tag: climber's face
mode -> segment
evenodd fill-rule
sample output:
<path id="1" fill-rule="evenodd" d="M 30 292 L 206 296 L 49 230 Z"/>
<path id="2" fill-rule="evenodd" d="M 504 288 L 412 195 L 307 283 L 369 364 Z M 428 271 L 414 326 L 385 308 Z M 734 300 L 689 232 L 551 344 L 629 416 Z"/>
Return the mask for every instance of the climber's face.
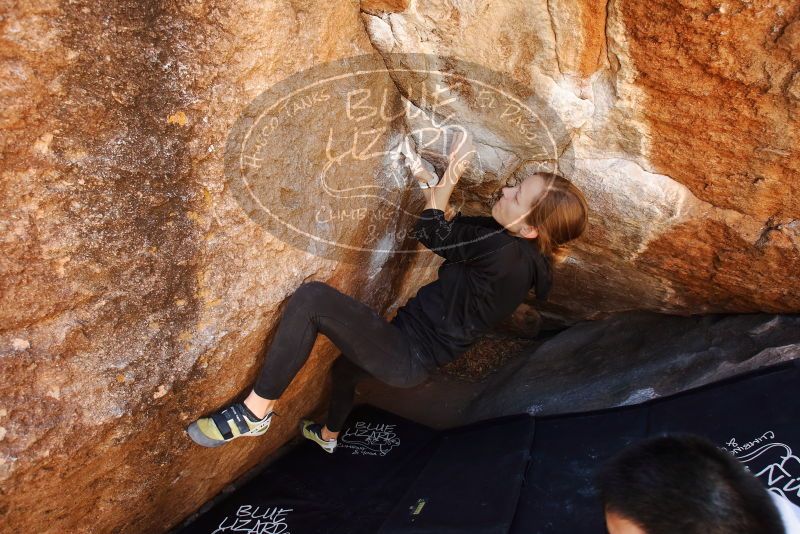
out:
<path id="1" fill-rule="evenodd" d="M 544 178 L 536 174 L 528 177 L 513 187 L 503 187 L 498 198 L 492 207 L 492 217 L 512 234 L 520 237 L 535 238 L 538 234 L 536 228 L 525 223 L 524 219 L 534 204 L 544 193 L 546 189 L 546 182 Z"/>

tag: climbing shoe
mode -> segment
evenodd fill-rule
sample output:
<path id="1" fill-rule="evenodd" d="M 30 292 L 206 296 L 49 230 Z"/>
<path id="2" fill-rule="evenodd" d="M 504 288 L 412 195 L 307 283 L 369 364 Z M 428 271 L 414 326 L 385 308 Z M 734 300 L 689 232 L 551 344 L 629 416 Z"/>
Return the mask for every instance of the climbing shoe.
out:
<path id="1" fill-rule="evenodd" d="M 260 436 L 267 432 L 275 411 L 270 411 L 262 420 L 253 414 L 243 402 L 238 402 L 206 417 L 199 419 L 187 427 L 187 432 L 192 440 L 198 444 L 207 447 L 216 447 L 243 436 Z"/>
<path id="2" fill-rule="evenodd" d="M 305 419 L 301 421 L 300 426 L 301 432 L 304 437 L 318 444 L 328 453 L 333 453 L 337 446 L 337 439 L 327 440 L 323 439 L 321 432 L 322 432 L 323 425 L 313 422 L 313 421 Z"/>

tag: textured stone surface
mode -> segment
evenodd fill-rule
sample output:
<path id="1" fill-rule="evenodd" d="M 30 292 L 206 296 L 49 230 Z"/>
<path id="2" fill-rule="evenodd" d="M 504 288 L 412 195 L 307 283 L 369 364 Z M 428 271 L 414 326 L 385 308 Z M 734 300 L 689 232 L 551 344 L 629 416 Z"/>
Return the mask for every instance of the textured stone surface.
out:
<path id="1" fill-rule="evenodd" d="M 57 2 L 9 5 L 2 18 L 3 108 L 0 257 L 0 512 L 4 530 L 19 532 L 160 532 L 179 521 L 237 476 L 296 434 L 297 419 L 316 410 L 325 391 L 326 372 L 336 350 L 322 337 L 307 365 L 275 407 L 280 415 L 264 440 L 242 440 L 222 449 L 203 449 L 193 444 L 182 431 L 191 420 L 233 400 L 251 384 L 286 298 L 303 280 L 322 279 L 381 310 L 394 301 L 399 268 L 390 262 L 379 272 L 315 257 L 275 239 L 245 215 L 227 190 L 222 154 L 229 129 L 248 101 L 286 76 L 320 62 L 371 51 L 356 5 L 337 2 L 295 7 L 268 3 Z"/>
<path id="2" fill-rule="evenodd" d="M 551 302 L 541 308 L 552 320 L 600 317 L 611 311 L 645 309 L 683 314 L 709 312 L 796 311 L 800 305 L 797 292 L 800 224 L 795 198 L 798 194 L 800 42 L 800 4 L 789 0 L 750 2 L 662 2 L 656 5 L 646 0 L 612 0 L 606 4 L 586 1 L 541 0 L 530 2 L 479 3 L 460 6 L 444 1 L 416 2 L 403 12 L 363 15 L 374 46 L 383 53 L 423 51 L 487 64 L 544 96 L 567 127 L 570 158 L 560 160 L 560 168 L 587 193 L 592 210 L 589 229 L 560 271 Z M 477 149 L 484 155 L 492 142 L 488 131 L 476 130 Z M 515 154 L 507 152 L 497 177 L 507 176 L 502 167 L 518 165 Z"/>
<path id="3" fill-rule="evenodd" d="M 480 382 L 463 378 L 452 372 L 438 372 L 428 383 L 409 389 L 390 388 L 374 380 L 364 381 L 358 390 L 360 400 L 438 428 L 457 426 L 483 419 L 524 412 L 545 415 L 601 409 L 635 403 L 673 394 L 773 364 L 800 358 L 800 315 L 739 314 L 680 317 L 647 312 L 622 312 L 603 319 L 578 323 L 517 352 Z"/>
<path id="4" fill-rule="evenodd" d="M 475 417 L 482 418 L 490 414 L 526 411 L 536 414 L 548 414 L 590 410 L 629 404 L 671 394 L 763 367 L 800 357 L 800 316 L 756 314 L 679 317 L 637 312 L 625 312 L 601 321 L 580 323 L 551 338 L 533 352 L 518 359 L 486 383 L 486 387 L 468 408 Z"/>
<path id="5" fill-rule="evenodd" d="M 1 85 L 0 240 L 0 517 L 12 531 L 65 532 L 160 532 L 177 523 L 246 469 L 263 459 L 294 434 L 297 418 L 320 408 L 334 347 L 322 337 L 306 366 L 281 400 L 271 436 L 210 451 L 193 446 L 182 431 L 191 420 L 234 399 L 252 383 L 287 296 L 304 280 L 321 279 L 389 314 L 436 274 L 437 259 L 430 254 L 364 263 L 341 262 L 298 251 L 254 223 L 236 202 L 224 173 L 223 150 L 230 129 L 245 107 L 265 89 L 301 70 L 333 60 L 378 51 L 392 67 L 389 53 L 418 52 L 453 57 L 487 66 L 547 102 L 553 144 L 564 172 L 585 191 L 592 207 L 589 230 L 558 269 L 550 303 L 523 309 L 507 328 L 529 338 L 543 324 L 560 325 L 621 310 L 638 309 L 682 313 L 798 310 L 798 130 L 800 7 L 796 2 L 679 2 L 553 0 L 456 3 L 438 1 L 302 2 L 45 2 L 6 4 L 0 24 Z M 476 114 L 468 87 L 457 104 L 459 116 L 474 132 L 486 174 L 467 174 L 457 198 L 467 213 L 485 211 L 492 193 L 521 170 L 514 132 Z M 294 170 L 309 159 L 305 139 L 325 125 L 314 122 L 288 129 L 279 156 Z M 354 181 L 380 172 L 381 161 L 359 165 Z M 320 116 L 330 123 L 345 121 L 345 111 L 332 107 Z M 314 193 L 294 190 L 302 202 L 314 203 Z M 398 88 L 387 79 L 385 90 L 395 100 Z M 444 59 L 431 66 L 446 70 L 454 64 Z"/>

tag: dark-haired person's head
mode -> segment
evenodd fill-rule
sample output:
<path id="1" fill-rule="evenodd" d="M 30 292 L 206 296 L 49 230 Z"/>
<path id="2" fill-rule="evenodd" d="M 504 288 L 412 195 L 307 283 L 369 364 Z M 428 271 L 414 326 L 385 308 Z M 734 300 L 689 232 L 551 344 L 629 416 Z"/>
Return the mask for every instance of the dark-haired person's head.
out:
<path id="1" fill-rule="evenodd" d="M 672 435 L 648 439 L 628 447 L 604 466 L 598 475 L 598 484 L 605 511 L 607 528 L 611 534 L 785 534 L 780 515 L 763 485 L 732 456 L 705 439 L 689 435 Z"/>

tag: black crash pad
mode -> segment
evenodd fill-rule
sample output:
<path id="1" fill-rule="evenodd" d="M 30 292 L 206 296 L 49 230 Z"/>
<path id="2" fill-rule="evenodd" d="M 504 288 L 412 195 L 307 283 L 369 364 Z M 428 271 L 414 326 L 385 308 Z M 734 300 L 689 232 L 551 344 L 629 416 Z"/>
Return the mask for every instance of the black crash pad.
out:
<path id="1" fill-rule="evenodd" d="M 364 533 L 396 534 L 407 533 L 537 533 L 605 534 L 604 521 L 594 484 L 595 471 L 610 457 L 637 440 L 667 432 L 689 432 L 707 437 L 742 461 L 767 487 L 800 505 L 800 405 L 795 398 L 800 388 L 800 360 L 793 361 L 679 394 L 637 405 L 593 412 L 534 418 L 527 414 L 503 417 L 439 432 L 365 404 L 354 409 L 339 437 L 339 448 L 331 455 L 305 440 L 178 533 L 216 534 L 243 532 L 251 534 Z"/>
<path id="2" fill-rule="evenodd" d="M 424 469 L 379 531 L 379 534 L 410 533 L 426 534 L 471 532 L 476 533 L 507 533 L 513 519 L 526 466 L 530 457 L 530 447 L 534 433 L 534 419 L 527 415 L 516 415 L 477 423 L 445 432 Z"/>
<path id="3" fill-rule="evenodd" d="M 638 440 L 668 432 L 688 432 L 706 437 L 738 457 L 772 491 L 778 491 L 800 507 L 800 463 L 794 451 L 800 451 L 800 404 L 795 400 L 800 387 L 800 361 L 796 360 L 686 392 L 633 406 L 587 413 L 538 418 L 531 465 L 524 484 L 512 533 L 542 533 L 605 534 L 602 509 L 592 482 L 596 469 L 617 452 Z"/>
<path id="4" fill-rule="evenodd" d="M 357 533 L 374 534 L 425 464 L 432 451 L 432 441 L 439 437 L 435 431 L 368 405 L 362 405 L 354 409 L 343 428 L 336 451 L 330 455 L 313 443 L 305 440 L 181 531 L 186 534 L 244 532 L 251 534 Z"/>

